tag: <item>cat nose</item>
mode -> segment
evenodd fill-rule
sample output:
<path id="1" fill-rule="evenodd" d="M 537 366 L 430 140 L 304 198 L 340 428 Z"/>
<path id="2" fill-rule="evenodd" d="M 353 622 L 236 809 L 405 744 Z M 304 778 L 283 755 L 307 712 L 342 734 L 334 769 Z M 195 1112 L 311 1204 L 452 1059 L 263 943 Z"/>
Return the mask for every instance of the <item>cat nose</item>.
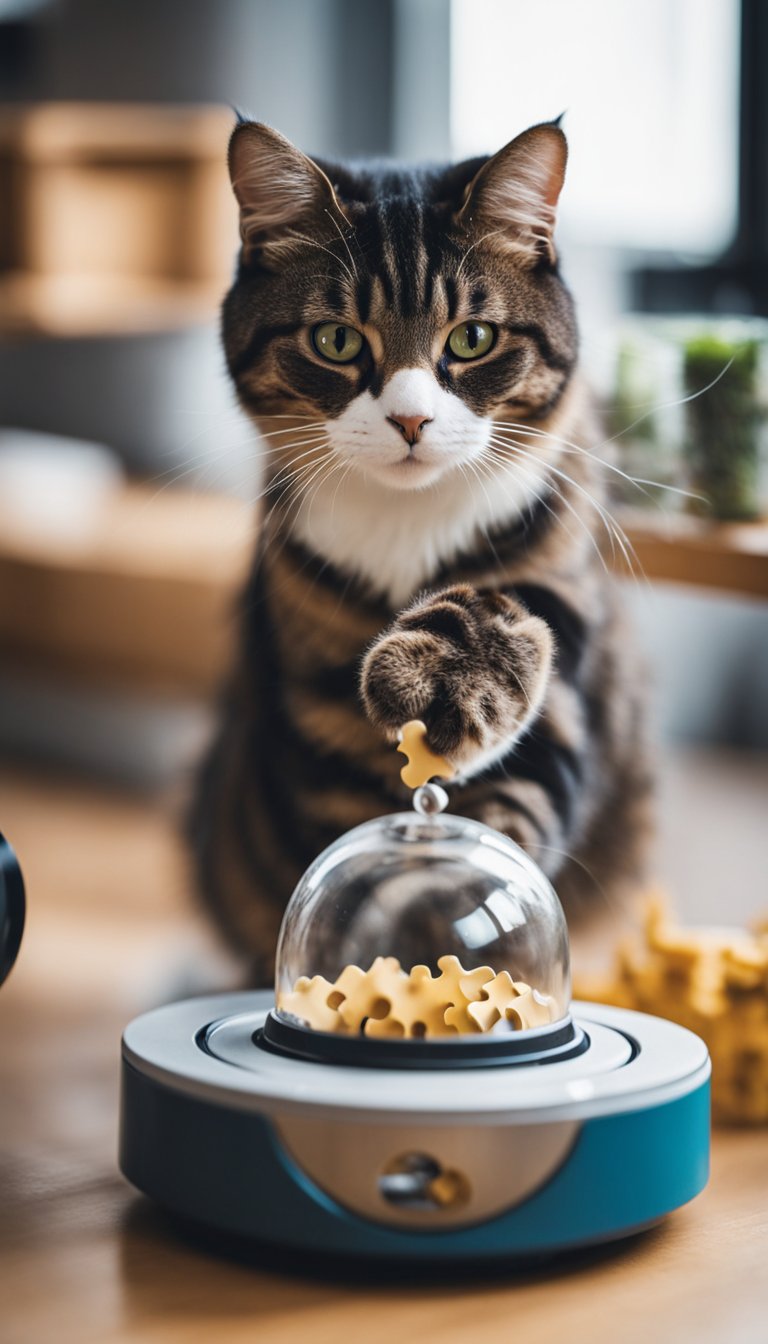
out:
<path id="1" fill-rule="evenodd" d="M 429 416 L 425 417 L 421 415 L 389 415 L 386 419 L 393 424 L 411 446 L 418 442 L 421 436 L 424 426 L 432 421 L 433 417 Z"/>

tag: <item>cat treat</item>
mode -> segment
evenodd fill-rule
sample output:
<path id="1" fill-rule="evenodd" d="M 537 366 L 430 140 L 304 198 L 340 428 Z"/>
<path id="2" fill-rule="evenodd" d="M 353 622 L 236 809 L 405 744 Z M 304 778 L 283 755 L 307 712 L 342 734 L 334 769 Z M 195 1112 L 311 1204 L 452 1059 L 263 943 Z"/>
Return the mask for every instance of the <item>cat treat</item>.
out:
<path id="1" fill-rule="evenodd" d="M 455 956 L 442 956 L 437 962 L 441 973 L 435 977 L 427 966 L 419 965 L 406 972 L 395 958 L 376 958 L 367 971 L 349 964 L 333 984 L 320 976 L 299 978 L 292 991 L 278 995 L 278 1008 L 316 1030 L 365 1035 L 372 1038 L 421 1038 L 487 1032 L 504 1024 L 502 1029 L 519 1030 L 544 1025 L 557 1019 L 555 1000 L 511 978 L 506 970 L 497 974 L 488 966 L 467 972 Z"/>
<path id="2" fill-rule="evenodd" d="M 673 1020 L 695 1032 L 706 1042 L 712 1061 L 712 1101 L 714 1117 L 721 1122 L 768 1123 L 768 934 L 762 929 L 686 928 L 676 923 L 660 899 L 654 898 L 647 906 L 643 935 L 627 941 L 619 948 L 613 978 L 599 984 L 583 983 L 577 987 L 582 997 L 650 1013 Z"/>
<path id="3" fill-rule="evenodd" d="M 421 720 L 414 720 L 403 725 L 397 750 L 408 756 L 407 764 L 401 768 L 401 778 L 407 786 L 415 789 L 425 784 L 434 777 L 450 779 L 456 774 L 455 769 L 449 761 L 433 752 L 426 744 L 426 726 Z"/>

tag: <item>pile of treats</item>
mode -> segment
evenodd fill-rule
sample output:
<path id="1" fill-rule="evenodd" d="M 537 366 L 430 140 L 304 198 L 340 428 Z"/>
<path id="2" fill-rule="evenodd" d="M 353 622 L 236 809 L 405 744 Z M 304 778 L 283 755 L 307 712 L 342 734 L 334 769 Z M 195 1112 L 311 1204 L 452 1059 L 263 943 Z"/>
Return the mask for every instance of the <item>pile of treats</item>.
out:
<path id="1" fill-rule="evenodd" d="M 434 977 L 428 966 L 419 965 L 406 972 L 394 957 L 378 957 L 367 971 L 349 964 L 333 984 L 319 975 L 299 978 L 292 990 L 278 995 L 278 1010 L 317 1030 L 382 1038 L 418 1038 L 527 1029 L 542 1026 L 556 1019 L 555 1000 L 520 981 L 514 981 L 506 970 L 496 974 L 490 966 L 466 971 L 455 956 L 445 955 L 437 961 L 440 974 Z"/>
<path id="2" fill-rule="evenodd" d="M 761 1123 L 768 1122 L 768 923 L 755 930 L 707 928 L 689 930 L 675 923 L 659 899 L 649 903 L 643 936 L 625 943 L 619 950 L 615 981 L 596 987 L 591 985 L 583 996 L 674 1020 L 702 1037 L 709 1049 L 713 1065 L 712 1096 L 714 1118 L 722 1122 Z"/>

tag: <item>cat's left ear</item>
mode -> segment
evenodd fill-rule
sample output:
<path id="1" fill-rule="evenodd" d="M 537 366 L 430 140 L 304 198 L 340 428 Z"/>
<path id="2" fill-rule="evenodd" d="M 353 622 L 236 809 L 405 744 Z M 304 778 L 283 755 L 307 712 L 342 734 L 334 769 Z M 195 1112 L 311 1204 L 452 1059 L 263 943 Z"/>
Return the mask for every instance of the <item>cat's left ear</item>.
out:
<path id="1" fill-rule="evenodd" d="M 265 258 L 296 245 L 301 234 L 328 227 L 329 215 L 339 224 L 349 226 L 330 181 L 318 165 L 284 137 L 270 127 L 260 123 L 242 122 L 236 126 L 229 143 L 228 163 L 233 190 L 240 208 L 240 229 L 245 261 L 258 254 Z"/>
<path id="2" fill-rule="evenodd" d="M 564 179 L 568 151 L 565 135 L 555 121 L 534 126 L 509 143 L 483 165 L 468 186 L 457 219 L 465 226 L 480 227 L 490 233 L 498 233 L 500 243 L 505 244 L 522 259 L 534 264 L 543 258 L 554 264 L 556 256 L 553 238 L 557 205 Z"/>

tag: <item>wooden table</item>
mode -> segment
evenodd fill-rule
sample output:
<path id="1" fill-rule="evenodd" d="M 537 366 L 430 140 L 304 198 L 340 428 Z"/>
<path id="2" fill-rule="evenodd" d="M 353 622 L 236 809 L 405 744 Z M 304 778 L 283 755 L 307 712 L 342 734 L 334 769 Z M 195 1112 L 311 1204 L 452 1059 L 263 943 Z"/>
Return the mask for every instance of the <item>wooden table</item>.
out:
<path id="1" fill-rule="evenodd" d="M 539 1270 L 486 1278 L 449 1272 L 433 1280 L 376 1278 L 356 1266 L 329 1268 L 289 1254 L 237 1259 L 215 1240 L 191 1240 L 130 1189 L 117 1172 L 115 1150 L 120 1028 L 132 1014 L 164 999 L 224 984 L 228 973 L 187 904 L 185 864 L 169 817 L 162 807 L 59 780 L 0 771 L 0 820 L 23 859 L 30 899 L 28 930 L 19 963 L 0 995 L 0 1338 L 7 1344 L 106 1344 L 140 1341 L 153 1344 L 388 1344 L 472 1344 L 511 1340 L 518 1344 L 648 1344 L 761 1344 L 768 1336 L 768 1134 L 723 1130 L 715 1135 L 712 1180 L 705 1194 L 653 1231 L 607 1251 L 578 1256 Z"/>

